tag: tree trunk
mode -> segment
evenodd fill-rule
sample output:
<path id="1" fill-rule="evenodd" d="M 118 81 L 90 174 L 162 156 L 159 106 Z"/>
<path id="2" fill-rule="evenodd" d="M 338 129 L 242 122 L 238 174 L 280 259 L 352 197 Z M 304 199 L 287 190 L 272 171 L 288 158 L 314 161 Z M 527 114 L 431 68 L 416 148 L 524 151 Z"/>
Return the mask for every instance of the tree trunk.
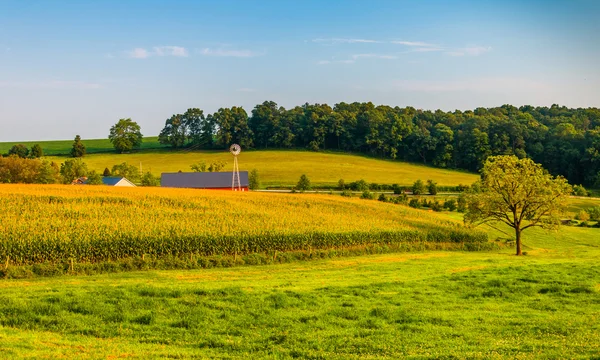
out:
<path id="1" fill-rule="evenodd" d="M 515 227 L 516 235 L 516 255 L 522 255 L 521 244 L 521 231 L 519 227 L 517 227 L 516 229 Z"/>

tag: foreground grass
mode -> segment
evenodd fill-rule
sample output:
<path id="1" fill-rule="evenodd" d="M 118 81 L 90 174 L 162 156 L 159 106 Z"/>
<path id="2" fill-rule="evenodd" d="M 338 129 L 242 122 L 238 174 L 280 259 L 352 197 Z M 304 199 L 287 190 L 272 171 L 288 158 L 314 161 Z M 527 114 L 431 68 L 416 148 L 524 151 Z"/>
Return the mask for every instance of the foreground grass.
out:
<path id="1" fill-rule="evenodd" d="M 155 271 L 81 277 L 46 278 L 30 280 L 4 280 L 0 282 L 0 357 L 7 358 L 193 358 L 482 358 L 588 358 L 600 355 L 600 266 L 597 261 L 600 251 L 600 229 L 563 228 L 558 234 L 530 230 L 524 239 L 528 256 L 512 257 L 512 249 L 491 253 L 442 252 L 380 255 L 269 266 L 183 271 Z"/>

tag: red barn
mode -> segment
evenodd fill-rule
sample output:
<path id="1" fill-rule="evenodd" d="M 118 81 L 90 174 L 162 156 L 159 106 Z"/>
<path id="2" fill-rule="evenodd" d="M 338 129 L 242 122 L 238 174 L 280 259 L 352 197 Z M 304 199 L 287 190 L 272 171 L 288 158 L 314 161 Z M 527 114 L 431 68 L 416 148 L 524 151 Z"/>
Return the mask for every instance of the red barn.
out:
<path id="1" fill-rule="evenodd" d="M 233 176 L 233 172 L 180 172 L 176 173 L 163 173 L 161 176 L 161 187 L 180 188 L 212 189 L 215 190 L 232 190 Z M 248 191 L 249 184 L 247 171 L 240 171 L 239 174 L 241 191 Z M 237 182 L 234 190 L 238 189 Z"/>

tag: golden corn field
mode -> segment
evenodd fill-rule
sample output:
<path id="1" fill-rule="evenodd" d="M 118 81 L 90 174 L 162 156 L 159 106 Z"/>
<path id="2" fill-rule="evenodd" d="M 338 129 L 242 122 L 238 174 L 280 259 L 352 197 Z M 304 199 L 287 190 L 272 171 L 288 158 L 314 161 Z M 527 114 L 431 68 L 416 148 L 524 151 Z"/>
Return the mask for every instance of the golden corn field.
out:
<path id="1" fill-rule="evenodd" d="M 143 188 L 112 188 L 103 186 L 23 185 L 0 185 L 0 206 L 3 210 L 0 225 L 0 259 L 15 264 L 30 264 L 46 262 L 87 262 L 108 261 L 141 256 L 235 255 L 274 251 L 288 251 L 341 248 L 351 246 L 408 242 L 439 242 L 481 244 L 487 241 L 487 235 L 462 228 L 462 224 L 440 219 L 435 214 L 402 206 L 330 195 L 243 193 L 179 189 Z"/>

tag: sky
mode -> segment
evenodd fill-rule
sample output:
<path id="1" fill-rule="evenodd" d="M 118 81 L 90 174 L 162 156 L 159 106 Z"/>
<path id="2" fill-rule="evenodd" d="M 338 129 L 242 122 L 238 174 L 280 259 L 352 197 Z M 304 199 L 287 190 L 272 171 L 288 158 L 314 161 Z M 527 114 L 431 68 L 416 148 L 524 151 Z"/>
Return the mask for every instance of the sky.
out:
<path id="1" fill-rule="evenodd" d="M 395 106 L 448 111 L 500 106 L 504 104 L 550 106 L 554 103 L 571 107 L 600 107 L 600 0 L 413 1 L 395 0 L 261 1 L 243 0 L 197 1 L 107 0 L 95 1 L 1 0 L 0 5 L 0 141 L 72 139 L 77 133 L 84 138 L 107 138 L 110 127 L 122 118 L 130 118 L 139 123 L 145 136 L 156 136 L 170 116 L 196 106 L 211 114 L 221 107 L 242 106 L 249 114 L 255 105 L 269 100 L 287 108 L 308 103 L 370 102 Z"/>

